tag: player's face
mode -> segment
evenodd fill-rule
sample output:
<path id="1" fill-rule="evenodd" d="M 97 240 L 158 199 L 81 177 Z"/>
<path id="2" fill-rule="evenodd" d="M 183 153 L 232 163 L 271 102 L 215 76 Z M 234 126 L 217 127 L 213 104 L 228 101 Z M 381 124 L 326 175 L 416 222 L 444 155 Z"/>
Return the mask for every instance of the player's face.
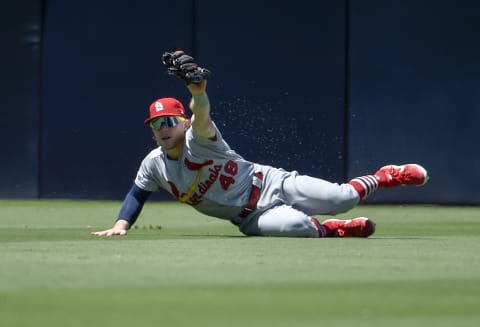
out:
<path id="1" fill-rule="evenodd" d="M 154 136 L 157 145 L 162 147 L 166 152 L 175 152 L 182 149 L 185 136 L 185 132 L 189 125 L 189 121 L 184 119 L 179 119 L 179 117 L 161 117 L 160 119 L 153 121 L 150 125 L 152 129 Z"/>

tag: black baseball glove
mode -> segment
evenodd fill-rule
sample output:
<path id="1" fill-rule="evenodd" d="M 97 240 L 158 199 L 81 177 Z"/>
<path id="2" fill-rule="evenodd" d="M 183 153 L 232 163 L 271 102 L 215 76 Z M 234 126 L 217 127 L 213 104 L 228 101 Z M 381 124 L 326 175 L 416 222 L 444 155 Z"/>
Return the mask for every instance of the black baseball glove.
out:
<path id="1" fill-rule="evenodd" d="M 199 83 L 206 79 L 206 78 L 210 73 L 209 69 L 201 68 L 195 63 L 194 58 L 186 54 L 183 50 L 179 50 L 172 52 L 165 52 L 162 57 L 163 64 L 167 67 L 167 73 L 171 75 L 175 75 L 179 78 L 183 80 L 187 85 L 193 83 Z"/>

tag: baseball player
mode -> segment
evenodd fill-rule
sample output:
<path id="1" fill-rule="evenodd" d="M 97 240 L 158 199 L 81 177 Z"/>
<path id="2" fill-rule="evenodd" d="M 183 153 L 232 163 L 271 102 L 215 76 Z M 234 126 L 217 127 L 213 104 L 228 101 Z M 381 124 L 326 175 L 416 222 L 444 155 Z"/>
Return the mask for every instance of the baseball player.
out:
<path id="1" fill-rule="evenodd" d="M 368 237 L 375 232 L 375 223 L 370 219 L 362 217 L 347 220 L 329 219 L 320 222 L 314 215 L 333 215 L 350 210 L 378 188 L 387 188 L 403 185 L 422 186 L 428 181 L 427 171 L 419 164 L 388 165 L 381 168 L 373 174 L 357 177 L 344 184 L 339 184 L 289 171 L 248 161 L 231 149 L 210 116 L 210 103 L 206 91 L 208 70 L 198 66 L 192 57 L 181 51 L 164 53 L 163 60 L 169 73 L 177 76 L 185 82 L 191 95 L 190 107 L 192 114 L 190 120 L 181 102 L 174 98 L 160 98 L 149 106 L 149 115 L 145 122 L 151 129 L 158 146 L 145 157 L 141 164 L 132 187 L 126 196 L 114 226 L 109 229 L 91 233 L 96 236 L 126 235 L 130 227 L 134 224 L 150 194 L 160 189 L 164 189 L 181 202 L 189 204 L 201 213 L 230 221 L 245 235 L 300 237 Z"/>

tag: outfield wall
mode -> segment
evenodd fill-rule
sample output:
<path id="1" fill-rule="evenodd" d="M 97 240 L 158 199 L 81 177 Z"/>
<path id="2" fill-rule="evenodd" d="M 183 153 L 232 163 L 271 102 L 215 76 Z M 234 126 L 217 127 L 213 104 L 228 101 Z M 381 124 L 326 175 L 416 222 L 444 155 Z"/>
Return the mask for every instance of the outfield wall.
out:
<path id="1" fill-rule="evenodd" d="M 310 1 L 243 1 L 237 4 L 218 0 L 187 1 L 121 0 L 47 1 L 23 0 L 2 5 L 1 33 L 5 51 L 0 53 L 2 71 L 0 100 L 3 105 L 0 135 L 2 149 L 0 197 L 121 199 L 130 186 L 141 159 L 154 145 L 148 130 L 143 124 L 148 104 L 159 96 L 175 96 L 187 103 L 188 94 L 181 84 L 163 73 L 160 57 L 164 50 L 183 48 L 213 71 L 209 86 L 214 118 L 230 145 L 247 159 L 325 178 L 337 182 L 372 171 L 384 163 L 418 161 L 429 168 L 433 179 L 425 188 L 391 190 L 375 194 L 369 202 L 480 204 L 480 191 L 473 184 L 480 179 L 478 146 L 480 115 L 480 46 L 477 42 L 480 28 L 476 13 L 480 7 L 475 1 L 410 1 L 395 2 L 378 0 Z M 158 194 L 157 199 L 168 199 L 167 194 Z"/>
<path id="2" fill-rule="evenodd" d="M 41 2 L 37 0 L 18 0 L 13 3 L 6 4 L 2 2 L 0 6 L 0 38 L 1 42 L 0 63 L 0 197 L 36 198 L 39 194 L 40 160 L 39 162 L 40 148 L 39 142 L 40 98 L 41 46 Z"/>

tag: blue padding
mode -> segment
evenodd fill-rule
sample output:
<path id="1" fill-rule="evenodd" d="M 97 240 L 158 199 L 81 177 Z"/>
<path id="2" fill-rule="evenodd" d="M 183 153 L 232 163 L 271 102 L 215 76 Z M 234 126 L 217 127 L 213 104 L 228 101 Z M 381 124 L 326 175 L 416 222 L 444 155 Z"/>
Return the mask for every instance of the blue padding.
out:
<path id="1" fill-rule="evenodd" d="M 118 219 L 127 220 L 131 226 L 134 224 L 143 207 L 144 204 L 150 195 L 152 193 L 142 189 L 135 185 L 134 184 L 126 196 L 123 203 L 118 216 Z"/>

